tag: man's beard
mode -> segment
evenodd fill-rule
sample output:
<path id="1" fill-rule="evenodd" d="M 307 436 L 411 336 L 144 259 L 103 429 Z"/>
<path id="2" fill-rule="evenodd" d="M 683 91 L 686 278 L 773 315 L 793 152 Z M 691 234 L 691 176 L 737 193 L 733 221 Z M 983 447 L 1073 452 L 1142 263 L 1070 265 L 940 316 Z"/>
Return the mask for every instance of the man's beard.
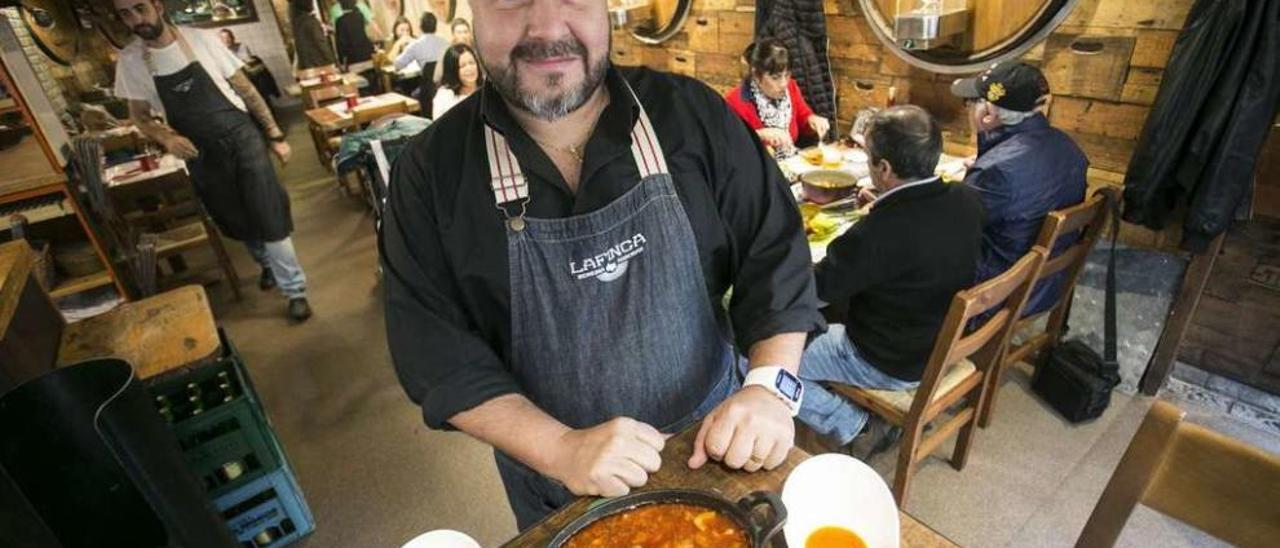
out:
<path id="1" fill-rule="evenodd" d="M 143 23 L 133 26 L 131 29 L 134 34 L 145 40 L 154 40 L 160 37 L 163 31 L 163 27 L 160 25 L 155 25 Z"/>
<path id="2" fill-rule="evenodd" d="M 523 42 L 511 50 L 507 65 L 503 67 L 482 63 L 496 89 L 508 102 L 540 119 L 550 122 L 557 120 L 577 110 L 589 99 L 602 82 L 608 65 L 608 58 L 604 57 L 594 64 L 590 62 L 585 46 L 574 37 L 556 42 Z M 576 54 L 583 60 L 584 81 L 576 88 L 546 97 L 524 90 L 517 68 L 517 61 L 533 62 Z M 564 74 L 550 74 L 545 77 L 549 87 L 560 87 Z"/>

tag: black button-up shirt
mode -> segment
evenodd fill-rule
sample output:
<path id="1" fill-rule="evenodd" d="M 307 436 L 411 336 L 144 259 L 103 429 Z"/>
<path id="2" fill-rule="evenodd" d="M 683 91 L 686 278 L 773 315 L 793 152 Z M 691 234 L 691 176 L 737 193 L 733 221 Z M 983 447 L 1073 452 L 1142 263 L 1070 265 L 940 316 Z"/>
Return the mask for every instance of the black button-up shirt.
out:
<path id="1" fill-rule="evenodd" d="M 529 187 L 528 217 L 560 218 L 592 212 L 615 200 L 640 181 L 630 149 L 630 133 L 640 110 L 624 81 L 628 81 L 651 119 L 697 243 L 707 294 L 720 324 L 744 352 L 755 342 L 781 333 L 814 331 L 822 328 L 802 223 L 784 177 L 748 128 L 727 107 L 715 92 L 696 80 L 642 69 L 610 69 L 605 80 L 611 97 L 588 141 L 577 193 L 570 190 L 553 163 L 517 123 L 494 89 L 486 87 L 450 110 L 406 147 L 394 164 L 379 245 L 384 267 L 388 345 L 399 377 L 410 399 L 422 405 L 427 426 L 446 429 L 449 418 L 501 395 L 522 392 L 511 373 L 510 296 L 506 228 L 494 201 L 483 135 L 485 122 L 505 136 L 520 162 Z M 726 314 L 721 302 L 728 287 L 735 288 Z"/>

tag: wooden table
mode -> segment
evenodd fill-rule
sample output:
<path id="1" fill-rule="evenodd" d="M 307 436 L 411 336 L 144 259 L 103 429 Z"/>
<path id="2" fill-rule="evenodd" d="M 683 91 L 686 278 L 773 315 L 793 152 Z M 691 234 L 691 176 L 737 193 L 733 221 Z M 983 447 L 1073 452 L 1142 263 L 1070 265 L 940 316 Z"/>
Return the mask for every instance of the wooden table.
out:
<path id="1" fill-rule="evenodd" d="M 305 78 L 300 80 L 295 84 L 290 84 L 285 86 L 285 93 L 292 97 L 302 97 L 304 90 L 324 84 L 318 76 L 317 77 Z M 345 73 L 341 75 L 342 83 L 356 86 L 358 88 L 363 88 L 368 86 L 368 82 L 364 77 L 354 73 Z M 331 81 L 338 78 L 330 78 Z"/>
<path id="2" fill-rule="evenodd" d="M 751 474 L 730 470 L 715 463 L 710 463 L 699 470 L 689 470 L 685 464 L 692 453 L 692 446 L 697 430 L 695 426 L 670 439 L 662 453 L 663 468 L 652 476 L 643 490 L 678 488 L 695 489 L 713 492 L 731 500 L 736 500 L 753 491 L 762 490 L 780 492 L 787 476 L 794 467 L 811 456 L 798 448 L 792 450 L 786 461 L 778 469 Z M 596 499 L 581 498 L 540 522 L 505 545 L 512 547 L 545 547 L 557 532 L 586 511 Z M 907 514 L 900 512 L 902 547 L 952 547 L 957 545 Z"/>
<path id="3" fill-rule="evenodd" d="M 310 109 L 305 114 L 312 128 L 326 134 L 336 133 L 351 127 L 354 123 L 354 117 L 342 101 L 329 106 Z M 360 98 L 359 107 L 376 106 L 399 101 L 407 104 L 409 112 L 420 112 L 420 105 L 418 101 L 410 97 L 398 93 L 388 92 L 380 95 Z"/>
<path id="4" fill-rule="evenodd" d="M 190 285 L 133 302 L 124 304 L 109 312 L 68 326 L 63 334 L 58 357 L 58 367 L 64 366 L 88 359 L 111 356 L 130 361 L 140 379 L 157 376 L 172 370 L 209 363 L 219 357 L 221 345 L 213 315 L 204 288 L 198 285 Z"/>
<path id="5" fill-rule="evenodd" d="M 396 81 L 415 78 L 421 76 L 421 68 L 414 65 L 409 66 L 402 70 L 397 70 L 393 63 L 379 67 L 378 71 L 381 76 L 384 90 L 394 90 L 393 85 Z"/>

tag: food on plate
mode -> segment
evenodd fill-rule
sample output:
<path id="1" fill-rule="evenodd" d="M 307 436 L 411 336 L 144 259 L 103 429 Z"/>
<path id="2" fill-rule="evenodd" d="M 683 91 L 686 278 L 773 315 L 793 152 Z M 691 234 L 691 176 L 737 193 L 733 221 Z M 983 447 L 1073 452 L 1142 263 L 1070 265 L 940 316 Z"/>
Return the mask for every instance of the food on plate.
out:
<path id="1" fill-rule="evenodd" d="M 833 526 L 826 526 L 814 530 L 806 539 L 804 548 L 866 548 L 867 544 L 861 537 L 854 532 L 843 527 Z"/>
<path id="2" fill-rule="evenodd" d="M 800 151 L 800 155 L 808 164 L 815 166 L 821 166 L 824 161 L 824 155 L 823 150 L 819 147 L 811 147 Z"/>
<path id="3" fill-rule="evenodd" d="M 855 192 L 858 178 L 853 174 L 844 171 L 820 169 L 808 172 L 800 176 L 804 198 L 812 203 L 824 204 L 852 196 Z"/>
<path id="4" fill-rule="evenodd" d="M 727 548 L 747 548 L 748 542 L 745 531 L 731 519 L 712 509 L 696 505 L 676 503 L 658 503 L 636 507 L 598 520 L 574 535 L 565 544 L 566 548 L 655 547 Z"/>
<path id="5" fill-rule="evenodd" d="M 805 225 L 806 235 L 810 241 L 820 241 L 832 235 L 839 227 L 839 220 L 823 213 L 818 213 L 805 219 Z"/>

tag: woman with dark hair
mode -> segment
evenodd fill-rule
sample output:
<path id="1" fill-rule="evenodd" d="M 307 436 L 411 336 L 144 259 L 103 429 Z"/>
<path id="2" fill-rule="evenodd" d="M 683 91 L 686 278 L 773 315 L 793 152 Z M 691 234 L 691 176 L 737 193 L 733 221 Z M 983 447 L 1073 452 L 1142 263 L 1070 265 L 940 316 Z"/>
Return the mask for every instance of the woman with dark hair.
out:
<path id="1" fill-rule="evenodd" d="M 392 36 L 388 41 L 388 58 L 395 59 L 414 41 L 413 24 L 406 18 L 402 16 L 396 19 L 392 31 Z"/>
<path id="2" fill-rule="evenodd" d="M 778 156 L 785 157 L 795 153 L 795 143 L 803 129 L 814 134 L 819 138 L 824 137 L 830 128 L 830 123 L 826 118 L 816 115 L 805 101 L 797 83 L 790 76 L 788 51 L 783 43 L 775 39 L 766 39 L 747 49 L 744 55 L 749 58 L 750 72 L 743 84 L 729 91 L 725 98 L 733 111 L 737 113 Z"/>
<path id="3" fill-rule="evenodd" d="M 432 102 L 432 115 L 437 118 L 478 89 L 485 82 L 472 47 L 465 44 L 454 44 L 447 49 L 441 62 L 442 68 L 441 86 L 436 92 Z"/>

